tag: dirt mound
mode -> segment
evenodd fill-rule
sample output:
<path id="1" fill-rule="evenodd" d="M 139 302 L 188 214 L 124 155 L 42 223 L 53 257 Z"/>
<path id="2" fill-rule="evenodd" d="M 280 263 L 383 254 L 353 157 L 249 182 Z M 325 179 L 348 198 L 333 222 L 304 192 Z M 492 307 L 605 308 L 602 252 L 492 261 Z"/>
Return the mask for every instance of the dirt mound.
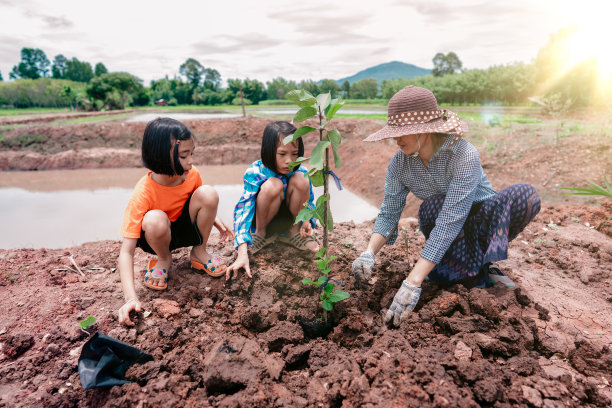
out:
<path id="1" fill-rule="evenodd" d="M 332 235 L 332 252 L 340 257 L 332 266 L 331 276 L 345 284 L 352 297 L 338 305 L 330 317 L 335 323 L 327 338 L 308 338 L 298 322 L 322 315 L 315 289 L 301 285 L 303 277 L 315 278 L 316 269 L 310 260 L 280 243 L 258 254 L 253 261 L 254 279 L 240 278 L 229 283 L 199 274 L 189 268 L 187 249 L 176 251 L 168 291 L 159 293 L 148 290 L 137 280 L 137 290 L 149 313 L 140 316 L 134 329 L 118 325 L 114 314 L 123 301 L 115 265 L 119 242 L 90 243 L 70 250 L 32 250 L 0 251 L 3 293 L 0 305 L 6 312 L 0 319 L 3 359 L 0 363 L 1 402 L 10 406 L 155 406 L 164 405 L 197 406 L 361 406 L 365 404 L 390 406 L 609 406 L 608 387 L 612 355 L 604 343 L 610 339 L 610 326 L 604 327 L 605 341 L 565 332 L 563 313 L 543 306 L 525 287 L 513 291 L 502 287 L 468 290 L 461 286 L 444 288 L 425 282 L 422 298 L 414 314 L 396 330 L 385 328 L 381 315 L 425 243 L 414 219 L 401 222 L 403 239 L 382 252 L 375 267 L 376 283 L 366 290 L 355 289 L 350 264 L 366 244 L 373 224 L 339 224 Z M 78 321 L 91 315 L 99 319 L 90 332 L 101 331 L 152 354 L 156 360 L 129 368 L 127 376 L 133 383 L 106 389 L 82 390 L 76 369 L 80 348 L 89 335 L 77 328 Z M 546 240 L 570 227 L 559 223 L 556 231 L 541 232 L 552 213 L 547 209 L 510 248 L 515 254 L 501 268 L 519 282 L 538 265 L 530 259 L 559 259 L 563 256 L 547 246 L 523 250 L 536 236 Z M 72 254 L 87 278 L 67 269 Z M 228 257 L 233 251 L 226 245 L 214 243 L 216 251 Z M 138 250 L 135 262 L 144 269 L 147 256 Z M 581 234 L 598 232 L 576 222 Z M 586 251 L 592 258 L 611 249 L 603 246 L 596 252 Z M 609 287 L 609 272 L 597 282 Z"/>
<path id="2" fill-rule="evenodd" d="M 467 138 L 479 148 L 486 173 L 497 190 L 518 182 L 531 182 L 543 198 L 542 212 L 509 247 L 509 259 L 498 264 L 517 285 L 515 292 L 500 287 L 468 290 L 461 286 L 443 288 L 426 282 L 417 309 L 397 331 L 383 326 L 382 313 L 416 260 L 425 242 L 414 218 L 402 219 L 398 241 L 377 255 L 376 281 L 370 289 L 355 289 L 350 264 L 367 245 L 373 222 L 339 224 L 331 235 L 331 252 L 339 257 L 332 265 L 332 278 L 344 283 L 352 297 L 336 306 L 327 337 L 313 337 L 305 322 L 322 315 L 315 288 L 301 285 L 303 277 L 315 278 L 316 270 L 311 260 L 280 244 L 260 252 L 253 261 L 254 280 L 243 277 L 227 284 L 190 270 L 187 249 L 176 251 L 167 292 L 148 291 L 137 279 L 137 291 L 148 312 L 138 317 L 134 329 L 118 325 L 115 312 L 124 301 L 115 266 L 120 243 L 112 241 L 90 243 L 66 250 L 0 250 L 0 347 L 0 406 L 362 406 L 607 406 L 611 405 L 612 333 L 612 224 L 606 221 L 612 212 L 609 200 L 593 205 L 559 195 L 556 185 L 578 186 L 612 173 L 612 144 L 605 124 L 512 123 L 504 129 L 473 122 Z M 140 166 L 139 147 L 144 124 L 106 122 L 97 124 L 60 126 L 46 125 L 11 126 L 0 129 L 0 168 L 7 170 L 63 169 Z M 333 120 L 343 135 L 342 166 L 336 171 L 348 188 L 378 206 L 382 200 L 387 162 L 397 149 L 393 141 L 367 144 L 360 141 L 384 123 L 377 120 Z M 97 330 L 151 353 L 156 360 L 128 369 L 129 384 L 83 392 L 76 369 L 81 345 Z M 197 137 L 196 162 L 208 164 L 248 163 L 258 158 L 261 132 L 269 118 L 245 118 L 186 122 Z M 404 215 L 415 217 L 420 202 L 410 194 Z M 77 328 L 78 322 L 92 315 L 99 320 L 87 333 Z M 213 240 L 215 251 L 230 260 L 234 250 Z M 141 276 L 148 257 L 138 250 L 135 261 Z M 71 254 L 87 279 L 72 270 Z M 307 151 L 317 140 L 306 137 Z"/>

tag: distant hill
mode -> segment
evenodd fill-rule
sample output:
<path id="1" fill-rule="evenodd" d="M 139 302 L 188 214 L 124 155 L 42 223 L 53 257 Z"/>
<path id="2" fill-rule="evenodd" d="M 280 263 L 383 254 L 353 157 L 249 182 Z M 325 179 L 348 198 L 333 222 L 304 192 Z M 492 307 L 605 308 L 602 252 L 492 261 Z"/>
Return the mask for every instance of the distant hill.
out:
<path id="1" fill-rule="evenodd" d="M 431 75 L 431 70 L 398 61 L 393 61 L 386 63 L 380 64 L 363 70 L 354 75 L 337 80 L 340 85 L 347 80 L 351 83 L 358 81 L 365 78 L 375 78 L 380 83 L 384 80 L 403 78 L 412 78 L 422 76 Z"/>

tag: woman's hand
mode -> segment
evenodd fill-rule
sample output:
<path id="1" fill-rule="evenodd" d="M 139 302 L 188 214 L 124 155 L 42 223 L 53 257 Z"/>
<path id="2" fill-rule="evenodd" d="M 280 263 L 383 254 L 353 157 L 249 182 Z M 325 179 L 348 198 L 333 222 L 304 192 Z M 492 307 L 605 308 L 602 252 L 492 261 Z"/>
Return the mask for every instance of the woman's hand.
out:
<path id="1" fill-rule="evenodd" d="M 421 291 L 421 287 L 410 284 L 406 278 L 394 297 L 393 301 L 384 318 L 385 323 L 393 327 L 399 327 L 402 320 L 406 318 L 407 314 L 413 311 L 420 297 Z"/>
<path id="2" fill-rule="evenodd" d="M 141 304 L 138 299 L 132 298 L 127 301 L 118 311 L 118 319 L 120 323 L 129 326 L 134 326 L 134 323 L 130 320 L 129 315 L 132 310 L 138 313 L 142 312 Z"/>
<path id="3" fill-rule="evenodd" d="M 239 246 L 238 251 L 238 255 L 236 259 L 233 264 L 228 267 L 226 271 L 226 281 L 230 280 L 232 271 L 234 272 L 233 277 L 236 278 L 240 269 L 244 269 L 248 277 L 252 279 L 252 275 L 250 270 L 249 259 L 247 249 L 247 245 L 248 244 L 244 243 Z"/>
<path id="4" fill-rule="evenodd" d="M 223 242 L 229 240 L 233 240 L 234 238 L 234 234 L 232 230 L 219 218 L 217 217 L 214 222 L 214 227 L 219 231 L 220 235 L 220 241 Z"/>

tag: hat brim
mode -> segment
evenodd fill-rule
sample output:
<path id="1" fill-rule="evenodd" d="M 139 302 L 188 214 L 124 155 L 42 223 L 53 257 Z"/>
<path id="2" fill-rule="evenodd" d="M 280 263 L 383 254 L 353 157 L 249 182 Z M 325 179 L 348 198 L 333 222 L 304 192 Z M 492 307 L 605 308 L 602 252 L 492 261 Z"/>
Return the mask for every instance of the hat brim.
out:
<path id="1" fill-rule="evenodd" d="M 453 112 L 448 112 L 448 116 L 447 120 L 440 118 L 435 119 L 425 123 L 421 123 L 400 125 L 388 125 L 362 140 L 369 142 L 383 140 L 383 139 L 400 137 L 406 135 L 432 133 L 455 134 L 463 135 L 468 129 L 467 123 L 459 119 L 457 115 Z"/>

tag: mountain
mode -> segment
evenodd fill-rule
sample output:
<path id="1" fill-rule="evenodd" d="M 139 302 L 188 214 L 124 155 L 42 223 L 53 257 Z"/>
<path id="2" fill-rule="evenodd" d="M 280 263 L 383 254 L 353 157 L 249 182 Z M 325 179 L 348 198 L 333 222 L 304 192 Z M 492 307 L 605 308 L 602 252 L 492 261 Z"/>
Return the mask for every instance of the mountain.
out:
<path id="1" fill-rule="evenodd" d="M 398 61 L 394 61 L 386 63 L 380 64 L 363 70 L 351 76 L 337 80 L 337 83 L 341 85 L 344 81 L 348 80 L 350 84 L 365 78 L 375 78 L 380 83 L 384 80 L 403 78 L 412 78 L 422 76 L 431 75 L 431 70 Z"/>

